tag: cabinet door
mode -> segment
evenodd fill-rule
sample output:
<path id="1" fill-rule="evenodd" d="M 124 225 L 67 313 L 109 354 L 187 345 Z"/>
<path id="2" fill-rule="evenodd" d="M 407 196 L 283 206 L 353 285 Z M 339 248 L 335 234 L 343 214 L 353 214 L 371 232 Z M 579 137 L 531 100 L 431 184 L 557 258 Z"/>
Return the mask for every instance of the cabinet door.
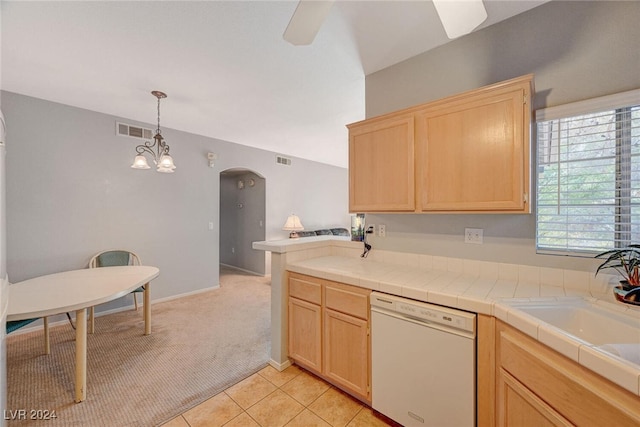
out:
<path id="1" fill-rule="evenodd" d="M 529 81 L 514 86 L 481 91 L 454 98 L 448 101 L 437 102 L 416 114 L 416 138 L 418 162 L 417 179 L 419 198 L 419 209 L 423 211 L 454 211 L 485 212 L 489 211 L 530 212 L 528 199 L 529 183 L 529 130 L 530 122 Z"/>
<path id="2" fill-rule="evenodd" d="M 349 212 L 415 211 L 414 178 L 414 124 L 413 113 L 405 115 L 353 124 L 349 126 Z"/>
<path id="3" fill-rule="evenodd" d="M 331 381 L 362 397 L 366 400 L 370 400 L 369 385 L 369 344 L 368 321 L 357 318 L 330 310 L 324 309 L 324 375 Z"/>
<path id="4" fill-rule="evenodd" d="M 522 417 L 532 417 L 531 412 L 536 411 L 551 421 L 558 419 L 549 415 L 553 410 L 573 424 L 583 426 L 597 426 L 636 427 L 640 425 L 640 398 L 634 393 L 629 392 L 508 325 L 498 320 L 496 324 L 496 359 L 498 375 L 497 399 L 498 425 L 505 425 L 509 419 L 519 420 L 518 410 L 526 413 Z M 539 401 L 548 406 L 545 410 L 539 403 Z M 539 425 L 534 422 L 526 425 Z"/>
<path id="5" fill-rule="evenodd" d="M 501 369 L 498 379 L 498 425 L 501 427 L 513 426 L 522 427 L 543 427 L 566 426 L 574 426 L 571 423 L 559 414 L 552 408 L 505 371 Z"/>
<path id="6" fill-rule="evenodd" d="M 289 356 L 297 362 L 311 370 L 320 373 L 322 370 L 322 312 L 320 306 L 304 301 L 295 298 L 289 297 L 288 309 L 289 343 Z"/>

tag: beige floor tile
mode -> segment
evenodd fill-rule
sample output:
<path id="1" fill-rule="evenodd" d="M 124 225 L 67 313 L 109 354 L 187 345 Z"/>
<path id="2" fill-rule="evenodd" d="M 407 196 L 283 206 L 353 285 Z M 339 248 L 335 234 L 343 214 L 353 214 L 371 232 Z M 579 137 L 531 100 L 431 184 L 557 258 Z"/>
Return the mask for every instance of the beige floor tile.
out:
<path id="1" fill-rule="evenodd" d="M 189 410 L 182 415 L 190 427 L 198 427 L 205 426 L 210 427 L 221 426 L 243 412 L 241 407 L 232 400 L 229 396 L 224 393 L 220 393 L 197 406 Z"/>
<path id="2" fill-rule="evenodd" d="M 279 389 L 272 393 L 256 404 L 248 409 L 247 413 L 263 427 L 279 427 L 283 426 L 301 412 L 304 408 L 300 403 Z"/>
<path id="3" fill-rule="evenodd" d="M 260 427 L 260 425 L 254 420 L 245 412 L 244 412 L 226 424 L 224 424 L 224 427 Z"/>
<path id="4" fill-rule="evenodd" d="M 182 416 L 179 416 L 175 418 L 162 425 L 161 427 L 189 427 L 189 425 Z"/>
<path id="5" fill-rule="evenodd" d="M 258 374 L 256 373 L 226 390 L 226 393 L 245 410 L 253 405 L 277 389 L 273 384 Z"/>
<path id="6" fill-rule="evenodd" d="M 291 420 L 285 427 L 331 427 L 330 425 L 312 412 L 306 409 Z"/>
<path id="7" fill-rule="evenodd" d="M 327 383 L 312 374 L 302 371 L 299 375 L 281 387 L 282 390 L 307 407 L 322 394 L 327 391 L 330 387 Z"/>
<path id="8" fill-rule="evenodd" d="M 348 425 L 348 427 L 386 427 L 391 425 L 386 422 L 380 418 L 376 417 L 372 409 L 368 407 L 363 407 Z"/>
<path id="9" fill-rule="evenodd" d="M 363 406 L 360 402 L 335 388 L 331 387 L 328 391 L 323 394 L 310 405 L 307 407 L 312 411 L 334 427 L 344 427 L 350 422 Z"/>
<path id="10" fill-rule="evenodd" d="M 297 366 L 293 365 L 280 372 L 272 366 L 268 366 L 259 371 L 259 374 L 265 378 L 278 387 L 280 387 L 293 379 L 299 375 L 302 371 Z"/>

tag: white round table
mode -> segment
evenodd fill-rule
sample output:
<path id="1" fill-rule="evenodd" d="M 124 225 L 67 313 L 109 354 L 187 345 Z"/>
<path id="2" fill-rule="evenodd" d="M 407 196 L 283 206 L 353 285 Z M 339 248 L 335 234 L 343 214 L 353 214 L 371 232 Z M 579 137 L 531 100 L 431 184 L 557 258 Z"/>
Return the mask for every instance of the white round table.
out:
<path id="1" fill-rule="evenodd" d="M 76 311 L 76 366 L 75 401 L 80 402 L 86 399 L 86 361 L 87 321 L 86 309 L 124 296 L 141 286 L 145 285 L 144 302 L 145 336 L 151 333 L 151 318 L 149 288 L 149 282 L 159 275 L 159 269 L 151 266 L 119 266 L 67 271 L 38 277 L 9 285 L 9 294 L 7 321 L 44 317 L 72 311 Z"/>

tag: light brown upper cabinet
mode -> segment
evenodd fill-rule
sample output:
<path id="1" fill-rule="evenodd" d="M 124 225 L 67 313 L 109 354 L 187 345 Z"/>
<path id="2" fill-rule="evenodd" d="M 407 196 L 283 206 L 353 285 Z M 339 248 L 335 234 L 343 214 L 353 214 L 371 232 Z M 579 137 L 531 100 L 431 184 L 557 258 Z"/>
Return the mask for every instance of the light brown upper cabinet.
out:
<path id="1" fill-rule="evenodd" d="M 415 207 L 414 164 L 414 114 L 410 113 L 385 118 L 370 120 L 349 126 L 349 171 L 350 179 L 349 200 L 350 212 L 413 211 Z"/>
<path id="2" fill-rule="evenodd" d="M 528 75 L 350 125 L 350 212 L 467 212 L 530 213 L 530 142 L 532 75 Z"/>

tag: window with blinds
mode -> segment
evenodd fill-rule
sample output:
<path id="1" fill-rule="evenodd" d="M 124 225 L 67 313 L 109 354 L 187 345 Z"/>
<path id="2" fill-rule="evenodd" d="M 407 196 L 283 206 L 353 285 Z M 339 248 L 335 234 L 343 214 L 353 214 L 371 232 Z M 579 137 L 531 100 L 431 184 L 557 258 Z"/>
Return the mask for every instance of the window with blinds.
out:
<path id="1" fill-rule="evenodd" d="M 640 90 L 537 111 L 537 193 L 536 215 L 537 231 L 536 239 L 538 252 L 590 256 L 595 253 L 640 242 Z"/>

